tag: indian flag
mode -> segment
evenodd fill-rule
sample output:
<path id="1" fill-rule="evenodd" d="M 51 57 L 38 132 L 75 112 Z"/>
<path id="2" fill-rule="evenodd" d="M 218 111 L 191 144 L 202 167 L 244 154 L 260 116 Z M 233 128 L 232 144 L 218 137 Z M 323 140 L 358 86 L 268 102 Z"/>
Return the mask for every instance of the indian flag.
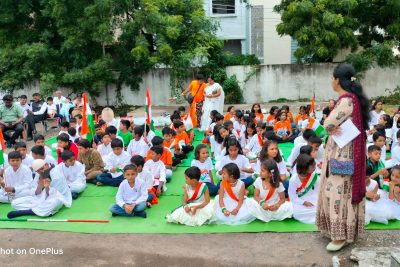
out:
<path id="1" fill-rule="evenodd" d="M 308 127 L 306 128 L 311 129 L 315 132 L 316 136 L 321 137 L 325 135 L 326 135 L 326 133 L 325 129 L 319 122 L 319 121 L 314 118 L 310 117 L 309 120 Z"/>
<path id="2" fill-rule="evenodd" d="M 95 128 L 94 123 L 93 116 L 86 93 L 83 93 L 82 95 L 83 109 L 82 124 L 80 136 L 86 136 L 86 139 L 91 142 L 93 141 L 93 137 L 95 136 Z"/>
<path id="3" fill-rule="evenodd" d="M 146 124 L 149 125 L 150 129 L 153 131 L 155 130 L 154 125 L 154 121 L 152 120 L 151 103 L 150 93 L 149 89 L 146 89 L 146 101 L 145 105 L 146 120 Z"/>
<path id="4" fill-rule="evenodd" d="M 383 183 L 383 187 L 382 189 L 388 192 L 389 192 L 390 186 L 390 179 L 386 178 L 387 179 L 384 179 Z"/>
<path id="5" fill-rule="evenodd" d="M 4 164 L 4 155 L 5 143 L 1 127 L 0 130 L 0 164 Z"/>
<path id="6" fill-rule="evenodd" d="M 191 130 L 192 129 L 197 127 L 196 112 L 196 102 L 195 104 L 194 100 L 190 106 L 189 113 L 187 117 L 184 121 L 184 124 L 187 131 Z"/>

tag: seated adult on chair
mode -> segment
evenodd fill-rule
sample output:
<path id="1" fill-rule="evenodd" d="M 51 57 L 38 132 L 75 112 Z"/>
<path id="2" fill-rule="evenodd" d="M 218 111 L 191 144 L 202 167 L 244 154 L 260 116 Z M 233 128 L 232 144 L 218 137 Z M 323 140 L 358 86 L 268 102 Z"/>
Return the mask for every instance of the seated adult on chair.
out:
<path id="1" fill-rule="evenodd" d="M 33 101 L 31 104 L 32 110 L 28 110 L 27 122 L 28 124 L 28 141 L 32 140 L 32 135 L 35 135 L 37 132 L 34 124 L 45 120 L 46 118 L 47 103 L 46 103 L 41 99 L 41 95 L 39 93 L 35 93 L 31 96 L 33 97 Z"/>
<path id="2" fill-rule="evenodd" d="M 12 136 L 8 136 L 7 134 L 4 134 L 4 137 L 7 142 L 7 147 L 11 148 L 12 145 L 15 144 L 15 140 L 19 137 L 23 130 L 23 126 L 22 123 L 24 119 L 23 115 L 23 111 L 21 107 L 15 103 L 13 103 L 13 95 L 6 95 L 2 98 L 4 103 L 0 105 L 0 126 L 3 133 L 12 129 L 14 132 Z"/>

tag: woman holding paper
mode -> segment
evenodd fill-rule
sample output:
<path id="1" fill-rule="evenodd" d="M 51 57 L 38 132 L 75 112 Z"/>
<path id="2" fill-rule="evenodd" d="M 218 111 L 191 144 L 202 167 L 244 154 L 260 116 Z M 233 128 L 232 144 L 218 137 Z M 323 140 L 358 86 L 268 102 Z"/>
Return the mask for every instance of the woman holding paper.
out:
<path id="1" fill-rule="evenodd" d="M 365 210 L 365 185 L 366 153 L 365 149 L 366 136 L 364 131 L 368 129 L 369 113 L 369 102 L 356 78 L 356 71 L 351 65 L 341 64 L 334 69 L 331 85 L 339 97 L 335 107 L 325 121 L 324 126 L 329 135 L 326 144 L 324 158 L 321 173 L 321 182 L 316 219 L 316 224 L 321 232 L 331 238 L 331 242 L 327 246 L 327 251 L 338 251 L 348 243 L 354 242 L 364 230 Z M 342 135 L 346 130 L 341 128 L 344 124 L 356 127 L 360 133 L 349 138 Z M 339 145 L 334 139 L 338 140 Z"/>

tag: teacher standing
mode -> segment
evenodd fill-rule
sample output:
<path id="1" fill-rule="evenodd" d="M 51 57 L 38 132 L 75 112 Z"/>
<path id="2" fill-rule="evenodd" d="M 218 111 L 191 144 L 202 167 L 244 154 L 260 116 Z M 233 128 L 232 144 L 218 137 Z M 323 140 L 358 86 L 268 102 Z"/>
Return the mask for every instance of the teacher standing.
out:
<path id="1" fill-rule="evenodd" d="M 224 104 L 224 99 L 225 95 L 223 90 L 220 84 L 215 82 L 213 76 L 209 75 L 207 79 L 208 83 L 205 88 L 204 95 L 205 99 L 203 105 L 201 121 L 201 126 L 200 131 L 206 131 L 209 126 L 210 126 L 211 122 L 210 114 L 212 110 L 217 110 L 222 115 Z"/>
<path id="2" fill-rule="evenodd" d="M 316 225 L 321 232 L 329 237 L 331 241 L 326 248 L 329 251 L 337 251 L 343 248 L 347 243 L 351 243 L 357 240 L 358 236 L 364 231 L 365 211 L 365 193 L 366 189 L 365 185 L 366 165 L 366 136 L 364 131 L 368 129 L 369 113 L 369 102 L 363 92 L 363 88 L 356 78 L 356 71 L 350 64 L 341 64 L 334 69 L 333 76 L 331 84 L 334 90 L 339 96 L 336 105 L 324 122 L 324 126 L 329 135 L 326 145 L 323 163 L 321 171 L 321 184 L 318 203 L 316 219 Z M 336 135 L 341 136 L 340 125 L 350 119 L 361 133 L 354 139 L 342 148 L 339 148 L 331 136 Z"/>
<path id="3" fill-rule="evenodd" d="M 188 88 L 184 90 L 181 94 L 182 97 L 186 95 L 190 91 L 193 98 L 193 104 L 195 104 L 196 114 L 196 118 L 198 127 L 200 127 L 201 123 L 202 110 L 204 99 L 204 90 L 206 86 L 205 82 L 204 81 L 204 77 L 201 73 L 196 76 L 196 80 L 193 80 L 190 84 Z"/>

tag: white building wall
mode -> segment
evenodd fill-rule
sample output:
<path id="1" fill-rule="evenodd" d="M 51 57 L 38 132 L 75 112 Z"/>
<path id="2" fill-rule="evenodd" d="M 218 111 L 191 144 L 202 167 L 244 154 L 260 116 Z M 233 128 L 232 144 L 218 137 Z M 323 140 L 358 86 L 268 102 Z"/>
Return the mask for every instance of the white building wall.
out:
<path id="1" fill-rule="evenodd" d="M 247 50 L 249 46 L 248 41 L 248 36 L 246 33 L 248 29 L 249 25 L 249 19 L 246 14 L 247 10 L 246 4 L 239 0 L 235 0 L 235 14 L 212 14 L 212 0 L 203 0 L 205 13 L 207 17 L 209 17 L 218 22 L 220 26 L 216 34 L 219 39 L 226 40 L 242 40 L 242 53 L 244 54 L 250 52 L 245 50 Z"/>
<path id="2" fill-rule="evenodd" d="M 280 37 L 276 31 L 276 25 L 281 22 L 280 16 L 281 15 L 273 11 L 274 6 L 280 3 L 280 0 L 252 0 L 251 3 L 253 5 L 262 5 L 264 8 L 264 64 L 291 64 L 291 36 L 286 36 Z"/>

